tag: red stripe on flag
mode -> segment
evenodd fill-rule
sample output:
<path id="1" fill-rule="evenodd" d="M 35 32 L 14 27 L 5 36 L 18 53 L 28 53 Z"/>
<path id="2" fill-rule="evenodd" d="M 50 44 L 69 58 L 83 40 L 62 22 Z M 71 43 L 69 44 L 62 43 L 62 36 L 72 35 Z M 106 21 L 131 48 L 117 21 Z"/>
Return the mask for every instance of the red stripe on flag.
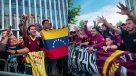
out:
<path id="1" fill-rule="evenodd" d="M 69 55 L 68 54 L 68 46 L 62 46 L 64 47 L 57 48 L 50 50 L 45 50 L 46 57 L 48 57 L 50 59 L 57 59 L 61 57 Z"/>

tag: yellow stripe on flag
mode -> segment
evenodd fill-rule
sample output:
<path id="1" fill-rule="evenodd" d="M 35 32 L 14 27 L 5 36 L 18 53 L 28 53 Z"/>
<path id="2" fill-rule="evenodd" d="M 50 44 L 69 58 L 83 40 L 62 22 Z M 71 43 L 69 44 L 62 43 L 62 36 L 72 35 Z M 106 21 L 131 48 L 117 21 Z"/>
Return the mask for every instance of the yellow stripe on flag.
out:
<path id="1" fill-rule="evenodd" d="M 56 30 L 49 30 L 47 31 L 43 30 L 41 31 L 41 35 L 44 40 L 47 40 L 59 38 L 63 37 L 68 36 L 68 28 L 66 28 L 68 27 Z"/>
<path id="2" fill-rule="evenodd" d="M 104 64 L 103 70 L 102 74 L 103 72 L 103 76 L 106 76 L 106 73 L 108 66 L 113 59 L 114 59 L 121 54 L 125 52 L 123 51 L 118 50 L 116 51 L 109 56 L 106 60 Z"/>

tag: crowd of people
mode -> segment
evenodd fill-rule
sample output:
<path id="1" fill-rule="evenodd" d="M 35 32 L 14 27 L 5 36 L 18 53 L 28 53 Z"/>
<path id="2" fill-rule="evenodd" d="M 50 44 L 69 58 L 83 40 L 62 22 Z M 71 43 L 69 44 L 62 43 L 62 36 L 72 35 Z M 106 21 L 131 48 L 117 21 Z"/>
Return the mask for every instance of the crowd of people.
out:
<path id="1" fill-rule="evenodd" d="M 119 3 L 120 4 L 116 6 L 122 11 L 120 12 L 116 12 L 123 15 L 127 15 L 128 16 L 128 20 L 127 18 L 126 23 L 122 23 L 119 27 L 117 27 L 108 22 L 103 16 L 101 17 L 98 16 L 98 22 L 94 21 L 93 20 L 94 25 L 93 28 L 90 29 L 91 31 L 88 30 L 87 26 L 88 20 L 84 21 L 84 31 L 82 31 L 77 27 L 75 27 L 75 31 L 71 31 L 69 34 L 69 44 L 75 46 L 89 47 L 88 49 L 88 53 L 90 53 L 94 50 L 92 49 L 99 49 L 97 50 L 101 49 L 107 52 L 111 50 L 116 50 L 129 51 L 133 53 L 136 53 L 136 16 L 132 15 L 130 10 L 125 6 L 123 4 Z M 100 23 L 102 23 L 102 25 L 100 26 L 97 25 Z"/>
<path id="2" fill-rule="evenodd" d="M 42 25 L 40 24 L 33 24 L 34 15 L 33 17 L 30 13 L 29 17 L 24 15 L 22 17 L 22 23 L 19 24 L 19 30 L 20 28 L 19 35 L 19 39 L 12 33 L 11 28 L 3 30 L 2 33 L 2 40 L 0 42 L 0 58 L 3 59 L 7 60 L 9 57 L 9 55 L 23 54 L 23 56 L 21 56 L 17 57 L 18 67 L 17 66 L 17 71 L 20 73 L 32 75 L 32 68 L 31 64 L 26 62 L 25 60 L 25 56 L 30 52 L 44 51 L 45 50 L 44 45 L 47 45 L 45 44 L 44 44 L 42 36 L 41 37 L 42 33 L 41 31 L 43 30 L 47 31 L 48 30 L 55 30 L 55 29 L 49 21 L 50 20 L 44 20 L 42 21 Z M 45 60 L 45 64 L 46 72 L 48 76 L 59 76 L 57 75 L 62 76 L 66 74 L 64 73 L 67 73 L 66 69 L 61 69 L 63 68 L 67 68 L 67 66 L 63 66 L 67 64 L 67 62 L 65 62 L 67 58 L 67 56 L 56 59 L 50 59 L 46 57 Z M 1 61 L 0 62 L 0 71 L 4 71 L 4 67 L 5 63 Z M 14 69 L 9 69 L 12 71 L 10 72 L 15 72 Z M 29 23 L 27 26 L 27 19 L 29 22 Z M 28 28 L 26 27 L 28 26 Z"/>
<path id="3" fill-rule="evenodd" d="M 133 53 L 136 53 L 136 16 L 132 15 L 130 10 L 122 4 L 120 2 L 118 6 L 117 7 L 122 11 L 117 13 L 120 13 L 118 14 L 126 15 L 128 16 L 128 20 L 127 18 L 126 23 L 120 24 L 122 25 L 118 27 L 114 26 L 110 23 L 102 16 L 103 17 L 98 17 L 98 22 L 94 21 L 94 27 L 90 29 L 91 31 L 88 30 L 87 25 L 88 21 L 85 21 L 84 24 L 84 32 L 82 32 L 77 26 L 74 31 L 69 32 L 69 45 L 76 46 L 89 47 L 88 49 L 88 53 L 93 53 L 91 52 L 95 49 L 102 49 L 106 52 L 113 50 L 113 51 L 118 49 L 124 51 L 129 51 Z M 11 55 L 18 54 L 22 54 L 26 55 L 30 52 L 34 52 L 42 50 L 44 50 L 44 45 L 47 45 L 43 43 L 42 33 L 41 30 L 53 30 L 55 29 L 49 21 L 50 20 L 44 20 L 43 19 L 42 24 L 33 24 L 33 19 L 35 18 L 31 15 L 29 15 L 29 19 L 28 18 L 27 16 L 23 15 L 22 18 L 22 23 L 18 25 L 20 30 L 19 33 L 20 34 L 19 39 L 11 32 L 11 27 L 2 31 L 2 39 L 0 42 L 0 58 L 4 59 L 8 59 L 8 56 Z M 58 72 L 60 72 L 62 76 L 67 75 L 68 75 L 67 72 L 67 61 L 67 57 L 68 56 L 57 59 L 53 59 L 45 58 L 46 71 L 49 76 L 58 76 L 57 73 Z M 17 56 L 18 68 L 18 72 L 24 73 L 32 75 L 32 66 L 24 60 L 24 56 L 19 56 L 18 58 Z M 4 67 L 5 63 L 4 62 L 0 62 L 0 71 L 4 71 Z M 28 29 L 27 27 L 27 20 L 30 20 L 29 21 Z M 101 27 L 97 25 L 100 23 L 102 23 Z M 60 71 L 57 71 L 56 73 L 57 68 Z M 63 71 L 63 75 L 62 73 Z"/>

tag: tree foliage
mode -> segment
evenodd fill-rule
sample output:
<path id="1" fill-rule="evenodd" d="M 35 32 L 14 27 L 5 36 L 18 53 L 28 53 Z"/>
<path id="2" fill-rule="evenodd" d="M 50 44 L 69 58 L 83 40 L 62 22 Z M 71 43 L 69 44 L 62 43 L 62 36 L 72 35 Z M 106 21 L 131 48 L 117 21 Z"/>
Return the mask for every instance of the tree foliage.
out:
<path id="1" fill-rule="evenodd" d="M 117 27 L 121 26 L 123 22 L 121 21 L 120 21 L 116 23 L 116 27 Z"/>
<path id="2" fill-rule="evenodd" d="M 80 15 L 80 9 L 81 9 L 80 5 L 77 7 L 73 7 L 73 2 L 72 4 L 71 0 L 68 0 L 68 23 L 70 24 L 74 24 L 78 21 L 75 19 L 75 17 Z"/>

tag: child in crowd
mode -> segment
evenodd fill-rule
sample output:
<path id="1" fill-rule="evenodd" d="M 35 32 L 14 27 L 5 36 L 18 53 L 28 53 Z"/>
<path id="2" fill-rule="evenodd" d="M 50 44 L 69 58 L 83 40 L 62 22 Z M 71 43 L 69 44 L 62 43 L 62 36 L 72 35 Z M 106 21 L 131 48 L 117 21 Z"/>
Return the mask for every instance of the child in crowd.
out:
<path id="1" fill-rule="evenodd" d="M 110 50 L 114 50 L 118 49 L 118 46 L 114 44 L 112 39 L 110 38 L 112 37 L 107 37 L 105 40 L 105 44 L 107 45 L 102 47 L 104 51 L 105 49 L 106 52 Z"/>

